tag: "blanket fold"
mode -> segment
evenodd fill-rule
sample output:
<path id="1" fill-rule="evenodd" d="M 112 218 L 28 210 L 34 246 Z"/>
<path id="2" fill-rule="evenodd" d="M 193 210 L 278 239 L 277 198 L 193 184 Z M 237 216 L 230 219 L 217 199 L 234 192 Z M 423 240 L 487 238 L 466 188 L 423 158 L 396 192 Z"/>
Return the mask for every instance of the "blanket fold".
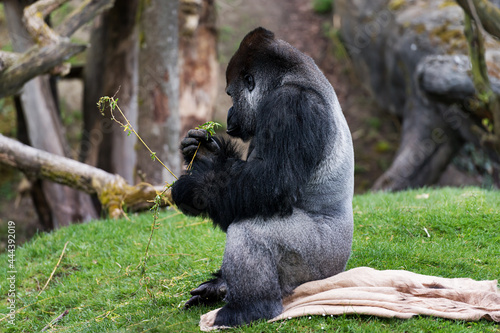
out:
<path id="1" fill-rule="evenodd" d="M 477 281 L 467 278 L 446 278 L 424 275 L 402 270 L 387 270 L 381 271 L 366 267 L 358 267 L 326 279 L 305 283 L 296 288 L 292 295 L 283 300 L 284 309 L 282 314 L 270 320 L 274 321 L 296 317 L 315 315 L 338 315 L 349 314 L 370 315 L 382 317 L 406 319 L 416 315 L 425 315 L 457 320 L 476 321 L 484 318 L 491 321 L 500 322 L 500 295 L 497 285 L 497 280 L 485 281 Z M 221 327 L 214 327 L 213 323 L 218 309 L 201 316 L 200 329 L 205 332 Z"/>

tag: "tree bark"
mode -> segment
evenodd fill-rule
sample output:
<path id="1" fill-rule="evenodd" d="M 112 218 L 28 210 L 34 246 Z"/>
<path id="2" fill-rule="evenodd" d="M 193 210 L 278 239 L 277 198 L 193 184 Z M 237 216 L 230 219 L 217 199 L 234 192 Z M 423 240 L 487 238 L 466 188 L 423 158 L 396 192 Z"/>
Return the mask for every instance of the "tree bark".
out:
<path id="1" fill-rule="evenodd" d="M 500 8 L 498 7 L 499 1 L 495 6 L 491 1 L 485 0 L 471 0 L 475 8 L 476 9 L 471 9 L 469 5 L 469 0 L 455 0 L 464 10 L 467 14 L 471 16 L 475 16 L 473 10 L 477 13 L 477 17 L 481 22 L 481 24 L 486 31 L 492 35 L 500 39 Z"/>
<path id="2" fill-rule="evenodd" d="M 53 1 L 37 2 L 25 8 L 23 18 L 24 24 L 31 32 L 25 36 L 13 36 L 14 42 L 19 43 L 21 39 L 30 40 L 36 40 L 40 43 L 36 45 L 26 44 L 24 53 L 16 53 L 0 51 L 0 98 L 17 93 L 27 81 L 37 76 L 51 71 L 63 74 L 69 70 L 69 65 L 60 65 L 68 58 L 85 50 L 87 46 L 70 42 L 68 38 L 74 31 L 96 15 L 112 6 L 113 0 L 87 1 L 54 30 L 47 25 L 43 19 L 52 10 L 65 1 L 51 0 Z M 18 7 L 16 15 L 21 15 L 22 7 Z M 19 26 L 16 32 L 25 28 Z M 8 3 L 7 8 L 13 8 Z"/>
<path id="3" fill-rule="evenodd" d="M 434 184 L 458 152 L 469 157 L 470 163 L 478 163 L 477 167 L 481 168 L 494 178 L 497 171 L 491 167 L 486 171 L 486 162 L 474 161 L 462 147 L 465 142 L 475 142 L 477 151 L 491 156 L 491 149 L 474 137 L 474 128 L 480 129 L 484 108 L 474 113 L 472 104 L 478 99 L 469 76 L 470 63 L 467 58 L 467 41 L 463 33 L 463 10 L 458 6 L 450 6 L 447 0 L 413 2 L 384 0 L 356 1 L 338 0 L 335 5 L 342 20 L 341 34 L 344 45 L 350 53 L 353 66 L 379 105 L 402 120 L 401 142 L 392 165 L 374 184 L 372 190 L 400 190 Z M 498 45 L 491 41 L 487 45 L 491 53 L 490 61 L 494 64 L 494 53 L 498 54 Z M 479 3 L 487 2 L 480 0 L 464 0 Z"/>
<path id="4" fill-rule="evenodd" d="M 117 173 L 126 179 L 128 183 L 133 183 L 136 160 L 136 153 L 135 146 L 136 140 L 135 136 L 126 137 L 126 133 L 118 126 L 112 124 L 109 112 L 103 117 L 99 114 L 96 104 L 101 96 L 114 96 L 119 99 L 120 107 L 135 128 L 137 123 L 138 105 L 137 101 L 138 89 L 138 40 L 136 16 L 138 7 L 138 0 L 117 1 L 113 8 L 95 20 L 91 40 L 92 46 L 89 50 L 87 57 L 87 66 L 84 83 L 85 87 L 84 98 L 84 126 L 81 153 L 81 159 L 87 163 L 112 173 Z"/>
<path id="5" fill-rule="evenodd" d="M 30 194 L 38 219 L 38 220 L 42 227 L 42 230 L 49 230 L 53 229 L 53 221 L 51 209 L 43 191 L 43 182 L 41 179 L 31 180 Z M 24 144 L 29 145 L 29 137 L 21 103 L 20 96 L 15 96 L 14 101 L 16 109 L 17 123 L 17 136 L 19 141 Z"/>
<path id="6" fill-rule="evenodd" d="M 149 184 L 141 183 L 135 186 L 131 186 L 120 176 L 111 174 L 99 169 L 71 159 L 39 150 L 10 139 L 0 134 L 0 163 L 18 169 L 26 174 L 30 179 L 43 179 L 69 186 L 89 194 L 97 195 L 109 215 L 114 218 L 121 216 L 123 212 L 122 207 L 126 206 L 129 210 L 134 211 L 151 207 L 157 194 L 162 192 L 164 187 L 156 187 Z M 172 201 L 168 190 L 161 204 L 166 205 Z"/>
<path id="7" fill-rule="evenodd" d="M 138 125 L 138 132 L 148 145 L 175 175 L 180 175 L 181 161 L 178 148 L 180 133 L 179 100 L 179 70 L 178 61 L 179 57 L 178 26 L 178 1 L 153 0 L 149 1 L 141 0 L 140 33 L 141 38 L 139 60 L 139 103 L 140 107 Z M 152 162 L 149 151 L 141 144 L 137 149 L 136 180 L 159 184 L 163 182 L 172 183 L 176 178 L 157 163 Z"/>
<path id="8" fill-rule="evenodd" d="M 25 84 L 20 98 L 31 145 L 37 148 L 62 156 L 66 154 L 68 145 L 64 136 L 64 131 L 57 110 L 56 104 L 50 91 L 48 76 L 34 78 Z M 46 200 L 49 205 L 53 221 L 51 227 L 55 228 L 68 224 L 72 221 L 85 221 L 97 216 L 89 197 L 66 187 L 45 181 L 42 185 Z M 30 38 L 21 21 L 22 13 L 22 6 L 19 1 L 7 0 L 4 5 L 9 33 L 13 43 L 14 52 L 24 52 L 33 45 Z"/>
<path id="9" fill-rule="evenodd" d="M 4 55 L 10 66 L 4 71 L 0 72 L 0 98 L 12 95 L 18 92 L 27 81 L 39 75 L 46 73 L 51 69 L 60 64 L 63 60 L 83 51 L 87 48 L 83 45 L 79 45 L 68 42 L 63 42 L 54 44 L 41 48 L 36 48 L 22 55 Z"/>
<path id="10" fill-rule="evenodd" d="M 471 63 L 471 70 L 475 88 L 478 96 L 482 102 L 486 104 L 492 115 L 493 125 L 493 134 L 486 129 L 482 135 L 482 141 L 493 145 L 498 153 L 500 153 L 500 95 L 495 94 L 492 88 L 488 74 L 487 64 L 485 58 L 485 52 L 484 37 L 480 28 L 482 24 L 477 14 L 477 8 L 470 8 L 472 15 L 469 15 L 465 10 L 465 20 L 464 33 L 468 43 L 469 56 Z M 500 10 L 496 10 L 500 13 Z M 488 19 L 491 20 L 490 16 Z M 500 14 L 498 18 L 500 19 Z"/>
<path id="11" fill-rule="evenodd" d="M 62 36 L 70 36 L 85 23 L 89 22 L 91 20 L 99 14 L 113 7 L 115 0 L 85 0 L 80 6 L 79 8 L 66 17 L 64 21 L 56 27 L 55 31 Z"/>
<path id="12" fill-rule="evenodd" d="M 180 98 L 181 136 L 185 135 L 188 130 L 213 119 L 214 109 L 217 93 L 218 68 L 217 51 L 216 10 L 214 0 L 185 0 L 181 2 L 180 25 L 180 53 L 179 57 L 180 63 Z"/>

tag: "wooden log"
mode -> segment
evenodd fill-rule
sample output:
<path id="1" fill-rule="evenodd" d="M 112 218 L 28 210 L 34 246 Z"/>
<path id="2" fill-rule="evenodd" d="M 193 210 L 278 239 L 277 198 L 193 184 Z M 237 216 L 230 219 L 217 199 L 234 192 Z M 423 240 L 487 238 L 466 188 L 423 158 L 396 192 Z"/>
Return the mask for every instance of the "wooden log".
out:
<path id="1" fill-rule="evenodd" d="M 109 216 L 115 218 L 121 216 L 123 212 L 122 207 L 126 206 L 129 210 L 134 211 L 145 209 L 151 207 L 156 196 L 163 191 L 163 187 L 142 183 L 134 186 L 130 185 L 121 177 L 80 162 L 30 147 L 0 134 L 0 163 L 18 169 L 24 173 L 31 179 L 44 179 L 71 187 L 90 194 L 96 194 Z M 166 191 L 162 204 L 166 205 L 171 202 L 170 191 Z"/>

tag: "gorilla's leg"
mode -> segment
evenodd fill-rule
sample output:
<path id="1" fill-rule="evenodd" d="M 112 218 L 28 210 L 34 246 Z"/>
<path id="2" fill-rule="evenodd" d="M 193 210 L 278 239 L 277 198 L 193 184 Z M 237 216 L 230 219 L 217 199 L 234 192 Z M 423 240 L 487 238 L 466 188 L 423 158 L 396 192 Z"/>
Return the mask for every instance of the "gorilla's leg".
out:
<path id="1" fill-rule="evenodd" d="M 210 305 L 218 302 L 223 300 L 226 294 L 226 285 L 224 281 L 221 276 L 221 272 L 219 271 L 213 274 L 215 278 L 211 280 L 207 281 L 203 283 L 195 289 L 190 292 L 192 296 L 184 305 L 185 308 L 190 308 L 191 306 L 202 305 Z"/>
<path id="2" fill-rule="evenodd" d="M 227 239 L 221 271 L 227 286 L 226 305 L 219 311 L 215 320 L 215 326 L 238 326 L 261 318 L 270 319 L 280 314 L 282 310 L 282 305 L 281 301 L 282 295 L 279 283 L 278 271 L 273 251 L 270 247 L 267 237 L 262 238 L 260 234 L 254 232 L 255 227 L 251 226 L 252 222 L 246 221 L 231 224 L 227 231 Z"/>
<path id="3" fill-rule="evenodd" d="M 226 247 L 221 270 L 222 276 L 227 285 L 226 305 L 218 313 L 214 323 L 219 326 L 236 326 L 259 319 L 270 319 L 280 314 L 282 310 L 282 298 L 290 294 L 294 288 L 303 283 L 332 276 L 344 270 L 351 250 L 352 230 L 352 219 L 347 218 L 339 219 L 318 215 L 311 216 L 300 209 L 294 209 L 294 213 L 286 218 L 254 219 L 241 221 L 231 224 L 227 231 Z"/>

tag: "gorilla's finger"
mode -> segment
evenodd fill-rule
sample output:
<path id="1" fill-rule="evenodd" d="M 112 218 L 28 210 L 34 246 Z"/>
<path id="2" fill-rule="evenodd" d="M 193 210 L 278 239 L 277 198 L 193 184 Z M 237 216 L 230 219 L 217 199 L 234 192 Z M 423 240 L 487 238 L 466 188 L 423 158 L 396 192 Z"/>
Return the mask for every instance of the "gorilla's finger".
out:
<path id="1" fill-rule="evenodd" d="M 211 280 L 203 283 L 195 289 L 190 292 L 192 296 L 198 295 L 204 298 L 209 299 L 218 300 L 222 299 L 225 295 L 227 291 L 225 284 L 222 283 L 220 278 L 216 278 L 218 279 Z"/>
<path id="2" fill-rule="evenodd" d="M 217 142 L 212 139 L 211 139 L 204 145 L 209 151 L 214 152 L 220 149 L 219 144 L 218 146 Z"/>
<path id="3" fill-rule="evenodd" d="M 202 129 L 192 129 L 188 131 L 188 137 L 194 138 L 198 140 L 199 141 L 208 141 L 208 140 L 210 137 L 209 133 L 206 130 Z"/>
<path id="4" fill-rule="evenodd" d="M 203 305 L 211 305 L 218 302 L 220 299 L 212 297 L 208 298 L 203 297 L 199 295 L 194 295 L 196 296 L 192 296 L 186 303 L 185 302 L 184 309 L 188 309 L 194 306 Z"/>
<path id="5" fill-rule="evenodd" d="M 202 303 L 201 301 L 201 297 L 198 295 L 194 296 L 192 296 L 184 305 L 184 309 L 187 309 L 194 306 L 200 305 Z"/>
<path id="6" fill-rule="evenodd" d="M 203 283 L 195 289 L 190 291 L 192 297 L 185 303 L 184 308 L 188 308 L 192 306 L 203 304 L 203 305 L 207 305 L 215 303 L 222 300 L 226 293 L 226 287 L 221 285 L 219 280 L 215 279 Z"/>
<path id="7" fill-rule="evenodd" d="M 186 137 L 181 141 L 180 145 L 181 149 L 183 149 L 189 146 L 198 146 L 198 142 L 199 143 L 197 139 L 189 137 Z"/>
<path id="8" fill-rule="evenodd" d="M 214 289 L 211 283 L 207 282 L 205 282 L 196 288 L 190 291 L 190 294 L 193 296 L 200 295 L 198 296 L 204 297 L 208 297 L 212 294 L 214 294 Z"/>
<path id="9" fill-rule="evenodd" d="M 187 146 L 181 149 L 183 155 L 185 156 L 192 157 L 198 148 L 198 144 L 194 145 Z"/>

